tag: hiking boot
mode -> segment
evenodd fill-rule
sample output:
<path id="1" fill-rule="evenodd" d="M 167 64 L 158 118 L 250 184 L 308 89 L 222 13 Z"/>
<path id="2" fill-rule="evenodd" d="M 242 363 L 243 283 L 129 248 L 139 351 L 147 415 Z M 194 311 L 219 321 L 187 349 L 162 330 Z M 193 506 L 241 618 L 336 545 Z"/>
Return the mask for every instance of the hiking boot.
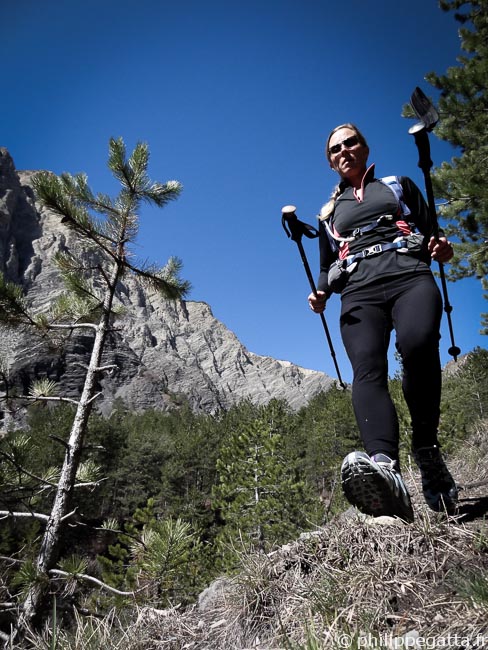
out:
<path id="1" fill-rule="evenodd" d="M 400 473 L 396 469 L 397 463 L 384 454 L 376 454 L 370 458 L 366 453 L 357 451 L 349 453 L 342 463 L 341 472 L 341 480 L 344 493 L 349 502 L 365 514 L 375 517 L 383 515 L 397 517 L 407 522 L 412 522 L 414 518 L 410 497 Z"/>
<path id="2" fill-rule="evenodd" d="M 456 484 L 447 467 L 444 461 L 438 446 L 432 446 L 412 450 L 414 459 L 420 470 L 421 474 L 423 492 L 425 500 L 431 509 L 437 512 L 447 512 L 447 514 L 454 514 L 456 509 L 458 490 Z"/>

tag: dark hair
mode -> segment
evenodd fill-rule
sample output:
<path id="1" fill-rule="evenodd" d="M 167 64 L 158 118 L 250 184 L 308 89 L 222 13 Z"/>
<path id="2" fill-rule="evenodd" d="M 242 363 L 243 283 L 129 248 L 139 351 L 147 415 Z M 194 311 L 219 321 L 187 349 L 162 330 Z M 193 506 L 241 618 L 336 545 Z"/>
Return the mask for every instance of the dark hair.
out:
<path id="1" fill-rule="evenodd" d="M 365 138 L 358 128 L 354 124 L 350 123 L 346 123 L 337 126 L 331 131 L 326 141 L 325 154 L 330 163 L 329 144 L 330 140 L 333 134 L 342 129 L 347 128 L 353 131 L 357 136 L 360 142 L 363 146 L 368 147 L 368 145 Z"/>

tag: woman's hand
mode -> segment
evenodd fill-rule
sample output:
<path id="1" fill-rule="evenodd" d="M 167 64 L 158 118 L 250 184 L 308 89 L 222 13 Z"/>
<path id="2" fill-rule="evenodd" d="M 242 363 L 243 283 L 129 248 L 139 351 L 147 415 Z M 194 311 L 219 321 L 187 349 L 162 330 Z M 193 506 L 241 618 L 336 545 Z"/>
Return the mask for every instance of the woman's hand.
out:
<path id="1" fill-rule="evenodd" d="M 321 291 L 317 291 L 317 295 L 311 293 L 308 297 L 308 302 L 311 309 L 316 313 L 321 313 L 324 311 L 326 303 L 326 296 L 325 292 Z"/>
<path id="2" fill-rule="evenodd" d="M 454 254 L 453 248 L 451 244 L 445 237 L 441 237 L 437 240 L 432 236 L 428 245 L 428 249 L 431 254 L 431 258 L 441 263 L 445 263 L 450 261 Z"/>

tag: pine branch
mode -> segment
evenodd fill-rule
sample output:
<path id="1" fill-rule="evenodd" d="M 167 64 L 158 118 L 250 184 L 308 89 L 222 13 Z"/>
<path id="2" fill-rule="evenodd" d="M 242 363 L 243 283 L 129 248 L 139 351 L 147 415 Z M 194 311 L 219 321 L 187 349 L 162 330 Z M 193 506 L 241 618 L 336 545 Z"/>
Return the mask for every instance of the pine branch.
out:
<path id="1" fill-rule="evenodd" d="M 126 161 L 126 149 L 122 138 L 116 139 L 111 138 L 109 145 L 109 166 L 114 176 L 118 179 L 129 194 L 148 202 L 154 203 L 159 207 L 163 207 L 168 201 L 176 199 L 182 191 L 182 185 L 177 181 L 171 180 L 164 184 L 160 183 L 152 183 L 147 176 L 147 169 L 149 161 L 149 151 L 147 143 L 138 143 L 130 157 Z"/>
<path id="2" fill-rule="evenodd" d="M 172 257 L 163 268 L 150 267 L 144 268 L 134 266 L 126 260 L 124 264 L 127 268 L 157 291 L 161 293 L 167 298 L 173 299 L 182 298 L 191 290 L 191 284 L 187 281 L 182 281 L 179 277 L 179 273 L 182 267 L 181 261 L 177 257 Z"/>
<path id="3" fill-rule="evenodd" d="M 43 486 L 42 488 L 38 486 L 39 492 L 48 489 L 48 488 L 57 489 L 59 484 L 48 480 L 29 471 L 21 465 L 8 453 L 0 451 L 0 456 L 2 456 L 15 467 L 18 472 L 36 481 Z M 105 478 L 92 481 L 86 481 L 75 483 L 72 488 L 98 487 L 102 483 L 109 479 Z M 67 443 L 56 436 L 49 436 L 53 439 L 55 439 L 67 447 Z"/>
<path id="4" fill-rule="evenodd" d="M 36 326 L 35 321 L 29 313 L 24 300 L 21 287 L 13 283 L 7 281 L 2 273 L 0 273 L 0 321 L 9 324 L 17 325 L 22 323 Z"/>
<path id="5" fill-rule="evenodd" d="M 2 456 L 15 467 L 17 471 L 39 482 L 40 483 L 50 487 L 57 488 L 57 484 L 51 482 L 28 471 L 21 465 L 9 454 L 0 450 L 0 456 Z"/>
<path id="6" fill-rule="evenodd" d="M 108 166 L 114 176 L 121 184 L 125 188 L 131 189 L 131 176 L 130 171 L 126 162 L 126 148 L 122 138 L 115 139 L 111 138 L 109 142 L 109 155 Z"/>
<path id="7" fill-rule="evenodd" d="M 179 182 L 174 180 L 169 180 L 165 184 L 155 183 L 146 189 L 142 197 L 145 201 L 155 203 L 158 207 L 162 207 L 171 200 L 174 200 L 179 197 L 183 188 Z"/>
<path id="8" fill-rule="evenodd" d="M 105 234 L 103 225 L 98 223 L 89 213 L 83 202 L 90 204 L 95 200 L 87 184 L 86 176 L 81 174 L 74 176 L 63 174 L 59 177 L 49 172 L 40 172 L 34 176 L 33 185 L 38 197 L 45 206 L 61 218 L 61 223 L 74 230 L 81 236 L 93 242 L 101 249 L 110 254 L 110 248 L 107 243 L 114 245 L 116 243 L 110 237 Z"/>
<path id="9" fill-rule="evenodd" d="M 80 261 L 72 252 L 59 252 L 54 256 L 54 261 L 60 272 L 67 289 L 72 291 L 76 295 L 89 300 L 89 305 L 97 304 L 101 301 L 101 297 L 94 288 L 92 279 L 87 277 L 87 272 L 86 263 Z M 100 269 L 99 264 L 95 268 Z"/>
<path id="10" fill-rule="evenodd" d="M 116 207 L 109 196 L 100 193 L 92 200 L 88 201 L 87 204 L 90 208 L 99 213 L 108 216 L 118 216 L 118 211 Z M 106 235 L 107 240 L 111 241 L 114 245 L 116 243 L 110 236 Z"/>

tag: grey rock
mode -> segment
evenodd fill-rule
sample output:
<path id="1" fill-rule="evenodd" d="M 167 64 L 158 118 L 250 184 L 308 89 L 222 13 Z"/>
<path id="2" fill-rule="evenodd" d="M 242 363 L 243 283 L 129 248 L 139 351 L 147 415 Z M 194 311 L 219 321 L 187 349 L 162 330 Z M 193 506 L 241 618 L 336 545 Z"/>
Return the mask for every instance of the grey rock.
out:
<path id="1" fill-rule="evenodd" d="M 97 403 L 101 413 L 110 414 L 116 400 L 121 400 L 128 410 L 167 409 L 185 396 L 195 411 L 212 412 L 229 407 L 246 398 L 263 405 L 273 398 L 286 399 L 293 409 L 301 408 L 318 392 L 328 390 L 334 381 L 323 373 L 302 368 L 289 362 L 254 354 L 243 346 L 233 332 L 213 316 L 210 306 L 204 302 L 167 300 L 143 287 L 135 277 L 127 277 L 119 287 L 123 313 L 114 323 L 114 331 L 109 338 L 104 363 L 117 365 L 117 371 L 99 381 L 103 396 Z M 56 252 L 81 248 L 74 234 L 63 225 L 59 217 L 36 203 L 32 186 L 33 171 L 16 171 L 12 158 L 6 149 L 0 147 L 0 269 L 7 279 L 21 285 L 32 308 L 37 311 L 45 310 L 52 299 L 65 290 L 52 259 Z M 16 389 L 26 392 L 33 378 L 47 377 L 58 382 L 63 395 L 79 397 L 84 374 L 82 364 L 87 363 L 91 347 L 90 335 L 69 337 L 60 349 L 51 348 L 37 335 L 25 329 L 14 331 L 3 326 L 0 332 L 0 352 L 4 371 Z M 84 253 L 87 263 L 91 253 Z"/>
<path id="2" fill-rule="evenodd" d="M 200 612 L 210 611 L 215 610 L 225 605 L 226 596 L 232 591 L 232 579 L 225 577 L 220 577 L 213 581 L 204 591 L 199 594 L 197 602 L 197 607 Z"/>

